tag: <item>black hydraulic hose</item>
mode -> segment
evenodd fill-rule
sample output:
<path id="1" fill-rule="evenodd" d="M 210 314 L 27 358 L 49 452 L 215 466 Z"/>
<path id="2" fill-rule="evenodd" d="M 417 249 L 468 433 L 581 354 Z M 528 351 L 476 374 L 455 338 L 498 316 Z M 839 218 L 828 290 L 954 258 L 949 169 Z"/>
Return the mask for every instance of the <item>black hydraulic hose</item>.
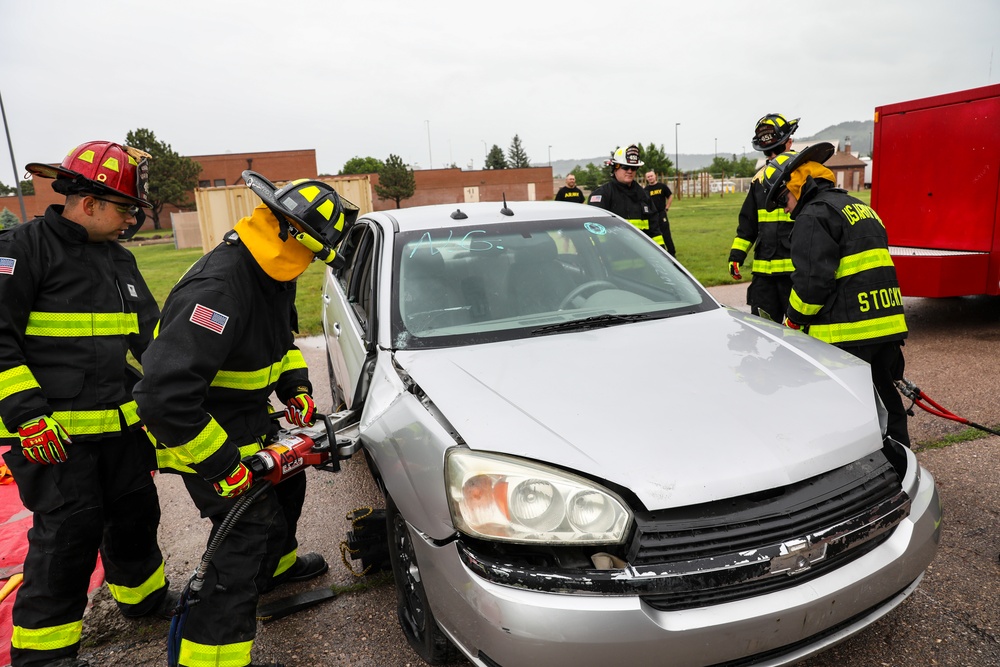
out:
<path id="1" fill-rule="evenodd" d="M 912 401 L 910 411 L 914 404 L 928 413 L 972 427 L 994 435 L 1000 436 L 1000 432 L 967 419 L 958 415 L 943 407 L 928 396 L 915 384 L 905 378 L 895 383 L 901 393 Z"/>
<path id="2" fill-rule="evenodd" d="M 184 589 L 177 607 L 172 617 L 168 636 L 167 649 L 168 667 L 175 667 L 179 666 L 179 654 L 182 631 L 190 605 L 197 602 L 198 593 L 203 587 L 208 568 L 217 550 L 234 525 L 242 516 L 253 502 L 265 491 L 272 486 L 271 482 L 266 480 L 255 485 L 245 494 L 240 496 L 229 511 L 210 541 L 195 572 Z"/>

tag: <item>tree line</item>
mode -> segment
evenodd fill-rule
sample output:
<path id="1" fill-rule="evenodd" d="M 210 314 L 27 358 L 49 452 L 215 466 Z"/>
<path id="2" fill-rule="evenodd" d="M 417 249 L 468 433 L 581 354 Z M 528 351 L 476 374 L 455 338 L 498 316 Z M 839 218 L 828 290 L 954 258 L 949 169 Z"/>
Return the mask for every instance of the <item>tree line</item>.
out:
<path id="1" fill-rule="evenodd" d="M 640 150 L 640 159 L 645 163 L 640 174 L 640 179 L 645 172 L 653 171 L 661 178 L 672 178 L 679 175 L 673 161 L 666 153 L 662 144 L 658 146 L 651 142 L 644 147 L 641 143 L 636 144 Z M 716 155 L 710 167 L 698 171 L 708 173 L 717 178 L 752 177 L 756 171 L 756 161 L 744 156 L 738 157 L 734 154 L 731 159 Z M 608 160 L 600 166 L 590 163 L 586 165 L 577 165 L 570 173 L 576 177 L 577 185 L 586 190 L 593 190 L 611 178 L 610 162 L 615 152 L 611 151 Z"/>

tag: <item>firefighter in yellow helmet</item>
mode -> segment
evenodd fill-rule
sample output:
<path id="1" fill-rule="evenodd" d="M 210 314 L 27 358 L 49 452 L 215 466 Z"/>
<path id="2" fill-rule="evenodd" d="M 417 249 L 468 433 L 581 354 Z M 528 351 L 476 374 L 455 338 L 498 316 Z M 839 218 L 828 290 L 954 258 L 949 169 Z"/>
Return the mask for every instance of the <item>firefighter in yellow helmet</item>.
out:
<path id="1" fill-rule="evenodd" d="M 241 219 L 218 246 L 194 264 L 175 286 L 165 302 L 156 335 L 144 360 L 144 378 L 134 389 L 139 411 L 156 440 L 159 469 L 180 474 L 201 515 L 212 520 L 214 535 L 238 496 L 249 490 L 255 481 L 242 459 L 262 448 L 277 430 L 268 411 L 272 393 L 286 406 L 285 417 L 293 425 L 312 425 L 316 412 L 304 357 L 294 343 L 296 280 L 316 257 L 334 265 L 340 260 L 332 248 L 358 212 L 326 183 L 315 180 L 296 180 L 279 189 L 259 174 L 243 172 L 248 186 L 264 200 L 249 216 Z M 295 533 L 306 490 L 306 475 L 296 475 L 271 488 L 254 488 L 261 492 L 217 547 L 196 604 L 190 604 L 188 589 L 181 605 L 178 637 L 172 637 L 177 663 L 185 667 L 248 666 L 256 628 L 255 608 L 259 594 L 283 583 L 308 580 L 328 571 L 326 560 L 317 553 L 299 554 Z"/>
<path id="2" fill-rule="evenodd" d="M 765 193 L 764 208 L 770 210 L 783 209 L 796 223 L 791 242 L 791 257 L 795 266 L 788 306 L 784 314 L 785 325 L 848 351 L 870 364 L 874 387 L 888 412 L 888 435 L 909 447 L 906 410 L 894 382 L 903 378 L 904 364 L 902 349 L 907 332 L 902 299 L 884 225 L 875 211 L 837 186 L 833 173 L 822 164 L 835 152 L 831 143 L 820 142 L 798 153 L 790 151 L 777 156 L 764 168 L 763 183 Z"/>
<path id="3" fill-rule="evenodd" d="M 130 252 L 117 241 L 138 229 L 148 207 L 146 153 L 113 142 L 92 140 L 71 150 L 60 164 L 32 163 L 25 168 L 35 176 L 53 179 L 52 189 L 65 197 L 64 204 L 49 206 L 43 216 L 2 233 L 0 242 L 0 445 L 11 445 L 4 458 L 18 486 L 24 505 L 33 512 L 23 583 L 13 604 L 12 665 L 88 665 L 77 658 L 89 583 L 100 553 L 109 590 L 124 616 L 160 614 L 172 608 L 157 533 L 160 515 L 157 493 L 151 477 L 153 451 L 137 417 L 131 390 L 137 374 L 125 359 L 129 352 L 142 362 L 159 310 Z"/>
<path id="4" fill-rule="evenodd" d="M 588 204 L 607 210 L 623 218 L 650 237 L 663 248 L 665 242 L 649 195 L 636 179 L 638 170 L 644 165 L 640 158 L 640 151 L 637 144 L 617 148 L 608 164 L 611 170 L 611 179 L 594 190 L 588 200 Z"/>
<path id="5" fill-rule="evenodd" d="M 790 253 L 790 240 L 793 224 L 791 218 L 783 210 L 766 211 L 764 207 L 764 193 L 762 183 L 763 168 L 754 176 L 738 217 L 738 226 L 729 257 L 729 271 L 734 280 L 741 280 L 740 266 L 744 263 L 751 248 L 754 253 L 752 281 L 747 290 L 747 301 L 752 313 L 780 322 L 787 306 L 791 287 L 791 274 L 793 269 Z M 798 119 L 789 120 L 780 114 L 772 113 L 757 120 L 752 143 L 754 149 L 762 152 L 767 160 L 792 148 L 792 137 L 798 126 Z"/>

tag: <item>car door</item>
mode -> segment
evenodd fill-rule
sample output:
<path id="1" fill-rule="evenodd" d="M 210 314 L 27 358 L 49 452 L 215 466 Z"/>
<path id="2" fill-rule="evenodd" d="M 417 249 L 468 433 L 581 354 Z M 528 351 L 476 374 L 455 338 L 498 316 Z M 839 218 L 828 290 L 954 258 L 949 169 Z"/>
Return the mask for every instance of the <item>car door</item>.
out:
<path id="1" fill-rule="evenodd" d="M 331 387 L 336 398 L 341 398 L 349 410 L 360 404 L 367 386 L 367 362 L 374 351 L 377 327 L 375 301 L 377 278 L 377 256 L 379 237 L 377 226 L 369 221 L 361 220 L 350 229 L 339 251 L 348 258 L 345 266 L 338 270 L 328 269 L 323 294 L 323 321 L 327 351 L 331 368 Z"/>

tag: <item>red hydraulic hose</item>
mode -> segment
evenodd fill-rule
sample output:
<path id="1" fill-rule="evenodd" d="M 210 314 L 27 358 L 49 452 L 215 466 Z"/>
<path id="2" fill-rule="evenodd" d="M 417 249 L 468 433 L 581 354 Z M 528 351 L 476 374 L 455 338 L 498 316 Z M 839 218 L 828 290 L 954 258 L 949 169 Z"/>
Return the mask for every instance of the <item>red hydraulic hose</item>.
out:
<path id="1" fill-rule="evenodd" d="M 942 406 L 929 397 L 915 384 L 905 378 L 896 382 L 896 386 L 903 395 L 911 399 L 916 406 L 931 414 L 963 424 L 986 432 L 991 434 L 1000 436 L 1000 432 L 974 422 L 955 414 Z"/>

